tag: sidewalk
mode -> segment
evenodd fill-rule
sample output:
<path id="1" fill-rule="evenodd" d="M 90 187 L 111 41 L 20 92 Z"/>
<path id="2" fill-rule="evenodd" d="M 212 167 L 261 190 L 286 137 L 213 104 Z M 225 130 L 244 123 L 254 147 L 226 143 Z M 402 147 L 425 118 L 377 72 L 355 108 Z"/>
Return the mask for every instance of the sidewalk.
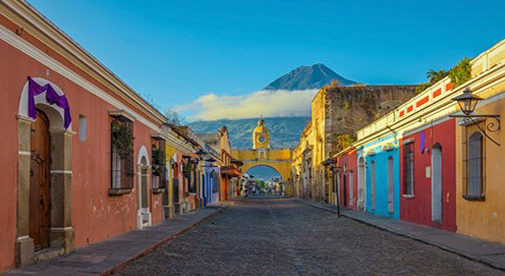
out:
<path id="1" fill-rule="evenodd" d="M 435 228 L 381 216 L 365 212 L 346 209 L 341 208 L 340 211 L 342 216 L 352 219 L 377 228 L 402 236 L 406 237 L 428 244 L 438 247 L 442 249 L 501 270 L 505 270 L 505 246 L 499 243 L 488 241 Z M 335 213 L 337 212 L 337 207 L 328 204 L 310 201 L 309 200 L 297 199 L 300 201 L 320 209 Z"/>
<path id="2" fill-rule="evenodd" d="M 173 219 L 142 230 L 136 230 L 114 238 L 110 239 L 78 249 L 75 252 L 38 263 L 26 266 L 22 268 L 9 271 L 5 275 L 71 275 L 75 276 L 80 275 L 108 275 L 120 269 L 128 263 L 143 256 L 175 237 L 189 230 L 202 221 L 214 215 L 230 205 L 216 205 L 203 209 L 197 209 L 196 211 L 177 216 Z"/>

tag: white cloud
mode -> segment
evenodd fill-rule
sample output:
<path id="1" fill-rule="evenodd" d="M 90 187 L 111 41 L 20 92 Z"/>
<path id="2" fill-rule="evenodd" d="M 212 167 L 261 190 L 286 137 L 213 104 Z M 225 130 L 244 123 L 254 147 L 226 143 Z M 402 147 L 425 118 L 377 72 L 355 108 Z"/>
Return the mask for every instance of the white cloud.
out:
<path id="1" fill-rule="evenodd" d="M 246 95 L 238 96 L 221 96 L 211 93 L 202 96 L 191 103 L 175 108 L 180 112 L 190 112 L 193 114 L 189 116 L 192 120 L 210 120 L 225 119 L 254 118 L 262 115 L 266 117 L 297 116 L 310 116 L 311 102 L 318 90 L 313 88 L 312 90 L 298 90 L 294 91 L 282 90 L 261 90 Z"/>

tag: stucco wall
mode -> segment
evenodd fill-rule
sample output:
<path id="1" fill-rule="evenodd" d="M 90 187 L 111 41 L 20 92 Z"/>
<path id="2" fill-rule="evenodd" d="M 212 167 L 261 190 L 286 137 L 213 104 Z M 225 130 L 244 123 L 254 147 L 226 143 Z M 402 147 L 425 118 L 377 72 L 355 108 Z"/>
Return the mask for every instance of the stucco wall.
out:
<path id="1" fill-rule="evenodd" d="M 463 234 L 500 242 L 505 244 L 505 202 L 503 199 L 505 195 L 505 185 L 503 185 L 503 168 L 505 168 L 505 147 L 504 143 L 505 139 L 505 131 L 502 129 L 495 133 L 487 132 L 492 138 L 501 142 L 501 146 L 497 146 L 484 137 L 485 149 L 485 168 L 484 166 L 485 178 L 484 187 L 485 197 L 485 201 L 470 201 L 463 198 L 463 190 L 464 186 L 463 179 L 463 156 L 462 152 L 463 146 L 464 126 L 456 126 L 456 160 L 458 160 L 456 167 L 456 181 L 457 231 Z M 492 103 L 476 109 L 476 113 L 481 114 L 500 114 L 502 121 L 505 116 L 505 99 L 502 98 Z M 504 95 L 502 91 L 501 98 Z"/>
<path id="2" fill-rule="evenodd" d="M 13 267 L 16 224 L 17 163 L 17 115 L 20 94 L 28 76 L 44 78 L 60 87 L 67 97 L 70 107 L 73 130 L 79 133 L 79 115 L 87 116 L 87 134 L 86 141 L 80 141 L 78 135 L 72 136 L 72 188 L 71 192 L 72 202 L 71 207 L 72 225 L 75 231 L 75 246 L 79 247 L 125 233 L 136 228 L 137 202 L 137 178 L 134 179 L 134 189 L 130 194 L 114 197 L 107 195 L 110 184 L 110 125 L 108 111 L 117 108 L 87 91 L 73 82 L 6 43 L 0 39 L 0 89 L 4 98 L 1 103 L 0 114 L 3 130 L 0 135 L 3 141 L 0 146 L 2 151 L 0 180 L 3 192 L 0 196 L 1 205 L 0 220 L 0 271 Z M 137 120 L 134 124 L 135 158 L 141 145 L 145 145 L 150 155 L 150 134 L 155 132 Z M 161 221 L 161 195 L 152 196 L 151 206 L 155 223 Z M 70 68 L 74 68 L 79 73 L 83 73 L 49 49 L 42 47 L 51 55 Z M 103 85 L 90 78 L 89 81 L 101 89 L 107 90 Z M 125 101 L 124 104 L 136 112 L 143 113 Z M 33 40 L 29 35 L 25 35 L 27 40 Z M 112 97 L 119 97 L 111 92 Z M 90 77 L 84 74 L 85 79 Z"/>
<path id="3" fill-rule="evenodd" d="M 399 188 L 399 160 L 398 141 L 393 133 L 389 135 L 381 138 L 365 146 L 366 178 L 366 210 L 369 212 L 398 219 L 400 216 L 399 208 L 400 204 L 399 197 L 400 193 Z M 391 214 L 388 206 L 389 198 L 388 165 L 388 159 L 391 157 L 393 161 L 393 211 Z M 372 175 L 371 162 L 374 162 L 375 166 L 375 193 L 375 208 L 372 208 Z M 375 154 L 368 154 L 373 151 Z"/>
<path id="4" fill-rule="evenodd" d="M 0 187 L 2 191 L 0 197 L 0 236 L 0 271 L 3 271 L 14 266 L 14 248 L 16 236 L 16 217 L 17 171 L 18 147 L 18 136 L 16 115 L 18 111 L 18 103 L 22 88 L 26 80 L 26 75 L 22 75 L 17 73 L 19 69 L 27 69 L 28 65 L 19 64 L 20 68 L 14 67 L 10 65 L 16 64 L 17 51 L 13 48 L 0 41 L 0 74 L 0 92 L 3 98 L 0 102 L 0 120 L 2 129 L 0 132 L 0 150 L 1 154 L 0 163 Z"/>
<path id="5" fill-rule="evenodd" d="M 421 130 L 404 137 L 403 140 L 412 139 L 414 142 L 414 173 L 415 177 L 414 190 L 414 197 L 410 198 L 404 197 L 399 198 L 401 203 L 400 208 L 401 219 L 430 226 L 438 227 L 444 229 L 452 231 L 456 231 L 456 209 L 455 164 L 456 160 L 455 149 L 455 119 L 450 119 L 437 124 L 430 125 Z M 441 145 L 442 149 L 442 221 L 438 223 L 432 221 L 432 175 L 433 171 L 432 164 L 432 148 L 437 143 Z M 403 194 L 403 162 L 401 162 L 399 175 L 400 179 L 400 189 Z M 420 136 L 422 132 L 425 137 L 425 151 L 421 153 L 420 146 Z M 403 151 L 400 151 L 400 157 L 403 161 Z M 429 175 L 426 174 L 427 167 L 429 171 Z"/>

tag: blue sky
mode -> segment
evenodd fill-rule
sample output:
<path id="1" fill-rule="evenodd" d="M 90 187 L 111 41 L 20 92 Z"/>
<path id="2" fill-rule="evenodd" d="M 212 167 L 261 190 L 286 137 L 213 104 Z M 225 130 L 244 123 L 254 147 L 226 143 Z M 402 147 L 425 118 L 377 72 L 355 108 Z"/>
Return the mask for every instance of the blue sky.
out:
<path id="1" fill-rule="evenodd" d="M 369 84 L 407 84 L 418 83 L 425 80 L 425 72 L 431 69 L 449 68 L 465 56 L 473 57 L 505 38 L 505 1 L 299 1 L 271 1 L 251 0 L 211 1 L 71 0 L 27 0 L 138 92 L 153 101 L 162 109 L 177 106 L 190 117 L 199 112 L 203 100 L 212 98 L 214 103 L 230 99 L 239 101 L 244 104 L 269 82 L 300 65 L 308 65 L 321 62 L 346 78 Z"/>

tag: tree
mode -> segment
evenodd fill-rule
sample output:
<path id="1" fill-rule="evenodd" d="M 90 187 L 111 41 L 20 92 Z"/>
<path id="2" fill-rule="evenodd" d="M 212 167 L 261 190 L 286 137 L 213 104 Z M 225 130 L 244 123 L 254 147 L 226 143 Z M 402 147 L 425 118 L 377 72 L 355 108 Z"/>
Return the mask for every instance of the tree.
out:
<path id="1" fill-rule="evenodd" d="M 437 82 L 446 77 L 449 73 L 448 71 L 441 69 L 443 70 L 436 71 L 432 69 L 427 72 L 427 78 L 429 79 L 429 83 L 432 84 L 436 83 Z"/>
<path id="2" fill-rule="evenodd" d="M 176 110 L 175 108 L 170 108 L 165 111 L 165 115 L 167 118 L 167 123 L 174 125 L 183 125 L 187 122 L 185 118 L 180 116 Z"/>

